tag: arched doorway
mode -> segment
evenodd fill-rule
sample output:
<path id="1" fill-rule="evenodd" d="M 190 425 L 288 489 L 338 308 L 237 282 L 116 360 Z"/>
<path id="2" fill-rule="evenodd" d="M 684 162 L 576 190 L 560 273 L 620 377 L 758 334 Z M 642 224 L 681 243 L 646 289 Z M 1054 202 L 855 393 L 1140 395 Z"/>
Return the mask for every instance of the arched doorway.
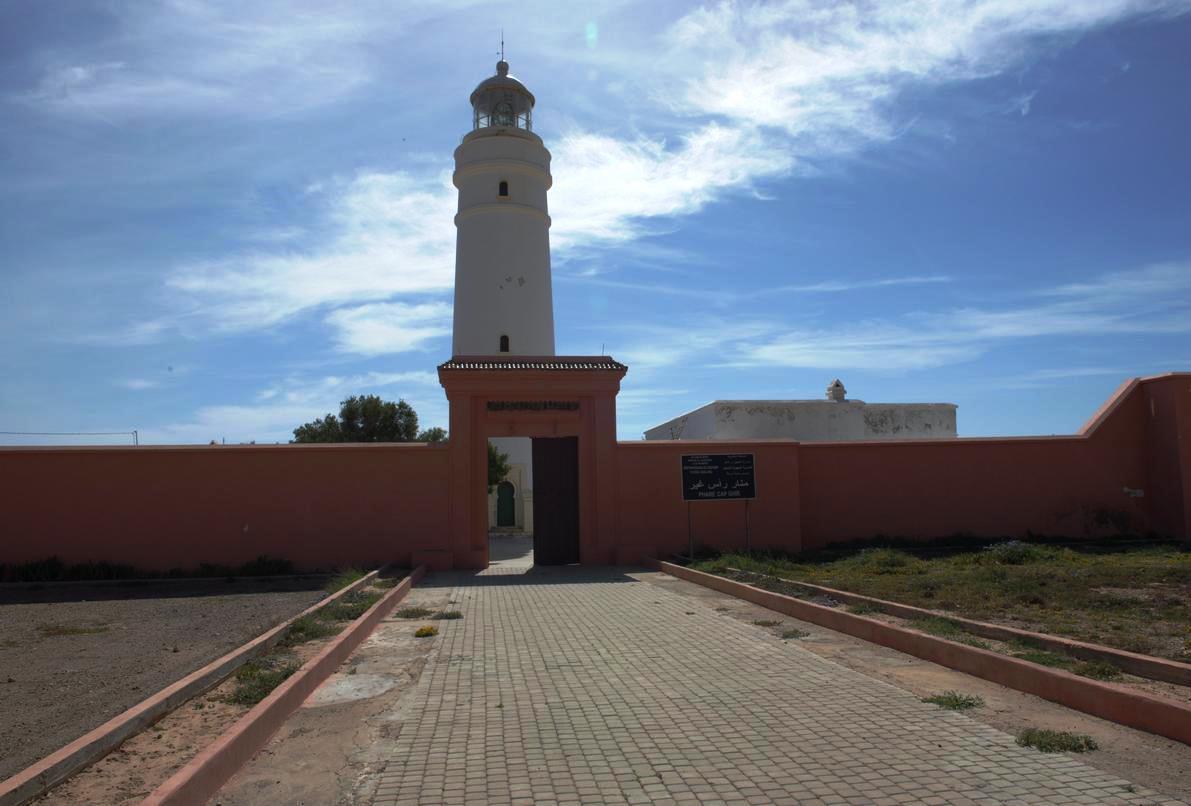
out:
<path id="1" fill-rule="evenodd" d="M 514 485 L 507 480 L 500 482 L 497 486 L 497 527 L 512 527 L 516 525 L 515 510 L 515 492 Z"/>

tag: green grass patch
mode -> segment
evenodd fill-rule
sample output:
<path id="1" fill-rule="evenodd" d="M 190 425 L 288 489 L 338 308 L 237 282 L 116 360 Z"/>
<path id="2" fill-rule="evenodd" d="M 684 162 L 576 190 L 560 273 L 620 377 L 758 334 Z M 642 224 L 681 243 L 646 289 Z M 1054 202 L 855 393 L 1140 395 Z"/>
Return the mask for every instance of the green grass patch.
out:
<path id="1" fill-rule="evenodd" d="M 411 606 L 397 610 L 394 615 L 399 618 L 408 619 L 418 619 L 425 618 L 431 615 L 433 611 L 423 607 Z"/>
<path id="2" fill-rule="evenodd" d="M 277 645 L 281 647 L 291 647 L 311 641 L 337 634 L 341 628 L 324 622 L 313 615 L 307 615 L 296 619 L 283 634 Z"/>
<path id="3" fill-rule="evenodd" d="M 1127 539 L 1058 545 L 1038 539 L 998 541 L 990 544 L 958 539 L 920 544 L 838 547 L 800 554 L 760 552 L 726 554 L 694 563 L 694 569 L 730 576 L 735 568 L 744 575 L 734 577 L 763 588 L 800 596 L 785 580 L 822 585 L 876 598 L 949 612 L 958 617 L 1007 623 L 1033 630 L 1179 660 L 1191 658 L 1191 640 L 1185 626 L 1191 622 L 1191 552 L 1175 543 L 1143 542 Z"/>
<path id="4" fill-rule="evenodd" d="M 261 701 L 271 692 L 299 668 L 298 664 L 287 658 L 276 656 L 267 656 L 249 661 L 238 669 L 235 675 L 235 688 L 226 701 L 230 703 L 251 706 Z"/>
<path id="5" fill-rule="evenodd" d="M 846 610 L 850 613 L 857 615 L 869 615 L 881 612 L 877 607 L 869 603 L 863 603 L 863 602 L 847 606 Z"/>
<path id="6" fill-rule="evenodd" d="M 357 568 L 347 568 L 338 572 L 327 581 L 323 589 L 330 593 L 334 593 L 363 578 L 367 573 Z"/>
<path id="7" fill-rule="evenodd" d="M 990 644 L 968 633 L 961 624 L 950 619 L 939 617 L 931 616 L 909 621 L 907 625 L 914 629 L 939 637 L 983 649 L 990 649 Z"/>
<path id="8" fill-rule="evenodd" d="M 453 610 L 443 611 L 434 614 L 432 618 L 440 620 L 455 620 L 462 619 L 463 615 L 461 611 Z"/>
<path id="9" fill-rule="evenodd" d="M 784 630 L 781 634 L 781 638 L 784 640 L 793 640 L 807 637 L 811 633 L 795 628 L 791 628 Z"/>
<path id="10" fill-rule="evenodd" d="M 757 626 L 767 628 L 776 626 L 780 624 L 780 621 L 774 620 L 760 619 L 762 620 L 754 620 L 752 623 Z"/>
<path id="11" fill-rule="evenodd" d="M 1097 750 L 1099 745 L 1090 736 L 1066 732 L 1043 729 L 1031 728 L 1020 731 L 1016 737 L 1016 743 L 1021 746 L 1032 747 L 1046 753 L 1059 752 L 1066 752 L 1079 753 Z"/>
<path id="12" fill-rule="evenodd" d="M 325 620 L 346 621 L 352 621 L 358 618 L 378 601 L 383 595 L 377 592 L 359 591 L 354 591 L 317 611 L 320 618 Z"/>
<path id="13" fill-rule="evenodd" d="M 431 626 L 422 626 L 415 631 L 415 637 L 419 638 L 436 636 L 438 632 L 437 627 Z"/>
<path id="14" fill-rule="evenodd" d="M 98 634 L 108 632 L 110 628 L 106 625 L 42 625 L 37 628 L 43 637 L 77 636 Z"/>
<path id="15" fill-rule="evenodd" d="M 984 700 L 978 696 L 962 694 L 951 689 L 940 694 L 922 699 L 922 702 L 931 703 L 948 710 L 967 710 L 984 706 Z"/>

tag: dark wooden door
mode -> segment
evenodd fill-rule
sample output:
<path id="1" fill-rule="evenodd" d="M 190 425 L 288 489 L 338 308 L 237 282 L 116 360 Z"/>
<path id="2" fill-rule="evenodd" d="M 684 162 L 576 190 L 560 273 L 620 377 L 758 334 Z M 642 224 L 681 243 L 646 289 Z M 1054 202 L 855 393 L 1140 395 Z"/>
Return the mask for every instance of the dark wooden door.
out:
<path id="1" fill-rule="evenodd" d="M 509 481 L 501 481 L 497 487 L 497 527 L 515 527 L 515 492 L 514 487 Z"/>
<path id="2" fill-rule="evenodd" d="M 534 485 L 534 563 L 540 565 L 561 565 L 579 562 L 578 437 L 536 438 L 532 439 L 532 454 Z"/>

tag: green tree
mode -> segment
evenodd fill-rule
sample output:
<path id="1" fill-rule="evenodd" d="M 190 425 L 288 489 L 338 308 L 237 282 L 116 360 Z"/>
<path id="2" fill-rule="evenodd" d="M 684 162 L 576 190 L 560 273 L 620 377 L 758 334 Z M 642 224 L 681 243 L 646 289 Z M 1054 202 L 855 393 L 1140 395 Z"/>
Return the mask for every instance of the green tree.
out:
<path id="1" fill-rule="evenodd" d="M 500 451 L 489 441 L 487 445 L 488 455 L 488 492 L 491 493 L 497 484 L 504 480 L 510 471 L 507 454 Z"/>
<path id="2" fill-rule="evenodd" d="M 330 413 L 323 417 L 295 428 L 292 442 L 299 443 L 388 442 L 408 442 L 416 440 L 419 432 L 417 415 L 413 408 L 402 399 L 396 402 L 386 401 L 375 395 L 351 396 L 343 401 L 338 416 Z"/>
<path id="3" fill-rule="evenodd" d="M 422 431 L 417 436 L 416 441 L 435 444 L 446 442 L 448 435 L 445 429 L 436 426 Z"/>

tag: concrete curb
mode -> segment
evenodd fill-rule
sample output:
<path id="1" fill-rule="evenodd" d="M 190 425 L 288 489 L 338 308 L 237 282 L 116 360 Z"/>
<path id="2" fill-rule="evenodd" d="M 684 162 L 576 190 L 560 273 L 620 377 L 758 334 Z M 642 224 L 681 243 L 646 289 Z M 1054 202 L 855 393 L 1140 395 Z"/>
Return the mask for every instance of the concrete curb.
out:
<path id="1" fill-rule="evenodd" d="M 214 687 L 240 666 L 270 649 L 280 638 L 283 632 L 292 622 L 317 610 L 370 582 L 379 571 L 373 571 L 361 579 L 333 594 L 320 600 L 300 613 L 147 698 L 55 752 L 0 783 L 0 806 L 17 806 L 61 783 L 74 774 L 98 760 L 127 740 L 157 721 L 186 701 Z"/>
<path id="2" fill-rule="evenodd" d="M 1083 712 L 1191 745 L 1191 707 L 1169 700 L 1130 690 L 944 639 L 764 590 L 753 586 L 653 559 L 649 565 L 656 570 L 751 602 L 775 611 L 908 654 L 1021 691 L 1035 695 Z"/>
<path id="3" fill-rule="evenodd" d="M 355 649 L 425 573 L 424 567 L 420 566 L 343 631 L 310 660 L 144 800 L 142 806 L 180 805 L 205 803 L 260 749 L 302 703 Z"/>
<path id="4" fill-rule="evenodd" d="M 811 592 L 830 596 L 842 602 L 852 604 L 868 604 L 890 615 L 911 619 L 930 617 L 944 618 L 961 625 L 972 634 L 997 640 L 1028 639 L 1048 649 L 1060 651 L 1085 660 L 1101 660 L 1110 662 L 1125 672 L 1152 679 L 1191 687 L 1191 664 L 1130 652 L 1109 647 L 1011 627 L 972 620 L 942 612 L 917 607 L 795 580 L 781 579 L 782 584 L 789 584 Z M 750 573 L 769 578 L 777 578 L 755 572 L 730 569 L 742 573 Z"/>

